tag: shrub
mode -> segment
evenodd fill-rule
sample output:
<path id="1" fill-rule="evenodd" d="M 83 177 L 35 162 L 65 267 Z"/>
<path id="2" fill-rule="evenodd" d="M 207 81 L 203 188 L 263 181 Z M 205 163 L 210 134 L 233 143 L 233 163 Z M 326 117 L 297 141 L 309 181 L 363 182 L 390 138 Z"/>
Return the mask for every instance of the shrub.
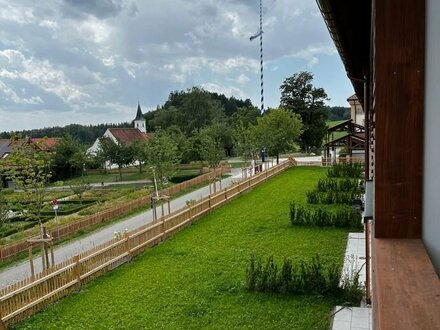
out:
<path id="1" fill-rule="evenodd" d="M 358 163 L 344 163 L 342 164 L 335 164 L 328 169 L 327 177 L 347 177 L 360 179 L 364 170 L 362 164 Z"/>
<path id="2" fill-rule="evenodd" d="M 330 210 L 323 208 L 318 208 L 314 210 L 308 208 L 301 205 L 297 205 L 293 200 L 290 204 L 290 220 L 292 225 L 301 226 L 308 226 L 331 227 L 343 228 L 362 229 L 361 214 L 353 212 L 351 207 L 346 207 L 342 206 L 334 210 Z"/>
<path id="3" fill-rule="evenodd" d="M 363 287 L 359 283 L 359 273 L 354 271 L 354 259 L 351 260 L 350 271 L 343 274 L 340 281 L 341 268 L 337 266 L 335 262 L 331 262 L 327 267 L 323 265 L 318 254 L 309 261 L 301 261 L 295 266 L 289 258 L 285 258 L 279 272 L 273 256 L 268 257 L 263 268 L 261 256 L 257 258 L 252 254 L 250 260 L 246 273 L 246 286 L 249 291 L 265 292 L 272 293 L 282 293 L 298 295 L 322 295 L 338 297 L 344 300 L 345 303 L 357 305 L 363 297 Z"/>

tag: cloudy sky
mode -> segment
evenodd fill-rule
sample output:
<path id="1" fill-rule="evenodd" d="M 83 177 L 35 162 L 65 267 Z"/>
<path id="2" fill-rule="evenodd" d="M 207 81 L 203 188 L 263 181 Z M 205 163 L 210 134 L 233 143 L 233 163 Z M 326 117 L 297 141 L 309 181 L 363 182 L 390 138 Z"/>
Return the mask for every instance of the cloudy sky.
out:
<path id="1" fill-rule="evenodd" d="M 0 0 L 0 131 L 7 131 L 63 125 L 72 123 L 89 124 L 130 121 L 134 118 L 138 99 L 144 112 L 164 103 L 170 91 L 186 89 L 196 85 L 209 90 L 240 98 L 249 98 L 259 107 L 259 40 L 249 41 L 249 37 L 259 29 L 259 0 L 44 0 Z M 298 71 L 308 70 L 314 73 L 316 86 L 324 87 L 330 98 L 329 105 L 347 105 L 346 98 L 351 95 L 352 89 L 315 2 L 311 0 L 263 0 L 265 64 L 265 106 L 276 107 L 279 103 L 279 87 L 285 78 Z"/>

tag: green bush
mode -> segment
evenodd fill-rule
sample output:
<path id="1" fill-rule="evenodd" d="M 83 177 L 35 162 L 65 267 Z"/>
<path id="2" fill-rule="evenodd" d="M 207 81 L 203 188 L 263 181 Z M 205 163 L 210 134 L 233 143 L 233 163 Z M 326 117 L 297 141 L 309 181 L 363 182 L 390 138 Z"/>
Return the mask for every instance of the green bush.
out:
<path id="1" fill-rule="evenodd" d="M 307 201 L 310 204 L 343 204 L 352 205 L 353 200 L 362 198 L 362 192 L 352 192 L 334 191 L 322 192 L 314 191 L 310 191 L 306 193 Z"/>
<path id="2" fill-rule="evenodd" d="M 334 164 L 333 166 L 329 167 L 327 175 L 329 177 L 345 177 L 361 179 L 364 169 L 362 164 L 358 163 L 342 163 L 340 164 Z"/>
<path id="3" fill-rule="evenodd" d="M 361 214 L 353 212 L 351 207 L 347 207 L 341 206 L 335 210 L 330 210 L 320 207 L 322 208 L 311 209 L 298 204 L 293 201 L 290 204 L 290 220 L 292 225 L 301 226 L 335 227 L 340 228 L 350 228 L 358 230 L 362 229 Z"/>
<path id="4" fill-rule="evenodd" d="M 363 296 L 363 288 L 359 281 L 359 274 L 355 272 L 344 273 L 340 281 L 341 268 L 337 266 L 335 262 L 331 262 L 328 266 L 324 266 L 318 254 L 309 261 L 302 261 L 294 265 L 291 259 L 285 258 L 279 272 L 277 265 L 274 261 L 273 256 L 269 256 L 263 266 L 261 257 L 256 257 L 252 254 L 250 260 L 246 273 L 246 286 L 249 291 L 292 294 L 297 295 L 321 295 L 337 297 L 343 299 L 346 304 L 358 305 Z M 353 260 L 351 264 L 353 267 Z"/>

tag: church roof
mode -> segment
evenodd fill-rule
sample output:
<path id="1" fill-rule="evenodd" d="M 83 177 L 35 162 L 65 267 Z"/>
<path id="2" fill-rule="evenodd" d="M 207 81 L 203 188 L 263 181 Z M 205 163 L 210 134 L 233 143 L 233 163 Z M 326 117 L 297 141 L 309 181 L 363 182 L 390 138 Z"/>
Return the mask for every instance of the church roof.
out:
<path id="1" fill-rule="evenodd" d="M 121 143 L 125 145 L 129 145 L 136 141 L 144 142 L 148 140 L 150 138 L 150 134 L 143 133 L 138 130 L 140 129 L 134 128 L 110 128 L 108 129 L 115 138 Z"/>
<path id="2" fill-rule="evenodd" d="M 141 120 L 145 120 L 143 116 L 141 108 L 139 102 L 138 104 L 137 113 L 135 118 L 134 121 Z"/>

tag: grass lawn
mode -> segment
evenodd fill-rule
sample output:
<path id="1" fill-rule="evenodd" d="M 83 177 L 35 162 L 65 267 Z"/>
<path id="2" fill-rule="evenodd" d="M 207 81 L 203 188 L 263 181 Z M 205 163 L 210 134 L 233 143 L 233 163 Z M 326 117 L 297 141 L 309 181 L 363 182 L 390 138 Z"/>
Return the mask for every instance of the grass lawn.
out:
<path id="1" fill-rule="evenodd" d="M 347 235 L 347 230 L 310 228 L 291 227 L 289 219 L 289 203 L 292 199 L 305 204 L 305 191 L 312 189 L 317 180 L 325 176 L 325 168 L 298 167 L 289 170 L 200 220 L 174 237 L 136 258 L 131 262 L 84 286 L 80 293 L 71 295 L 16 327 L 16 329 L 329 329 L 328 315 L 337 302 L 328 298 L 309 296 L 295 296 L 249 292 L 244 288 L 245 270 L 252 253 L 262 256 L 274 255 L 279 264 L 285 256 L 295 260 L 308 259 L 319 253 L 324 262 L 335 260 L 342 265 Z"/>

